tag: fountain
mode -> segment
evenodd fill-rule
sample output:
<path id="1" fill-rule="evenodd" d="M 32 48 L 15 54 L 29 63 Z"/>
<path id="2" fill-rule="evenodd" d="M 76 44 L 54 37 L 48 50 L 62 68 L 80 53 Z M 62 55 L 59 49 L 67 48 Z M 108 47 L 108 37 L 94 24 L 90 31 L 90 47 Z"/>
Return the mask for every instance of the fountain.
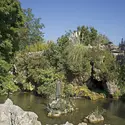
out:
<path id="1" fill-rule="evenodd" d="M 66 101 L 66 99 L 63 99 L 61 95 L 61 81 L 58 80 L 56 84 L 56 98 L 49 103 L 47 107 L 48 111 L 48 117 L 58 117 L 62 115 L 62 114 L 66 114 L 66 113 L 74 111 L 74 107 L 72 103 L 70 101 Z"/>

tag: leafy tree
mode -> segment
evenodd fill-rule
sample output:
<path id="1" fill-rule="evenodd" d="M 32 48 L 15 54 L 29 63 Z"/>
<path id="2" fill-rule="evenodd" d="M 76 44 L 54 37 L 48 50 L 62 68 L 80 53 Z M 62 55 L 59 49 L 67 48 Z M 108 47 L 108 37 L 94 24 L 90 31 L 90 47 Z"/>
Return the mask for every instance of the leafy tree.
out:
<path id="1" fill-rule="evenodd" d="M 89 59 L 94 61 L 94 68 L 95 72 L 94 77 L 99 81 L 112 81 L 116 83 L 117 85 L 117 76 L 118 74 L 117 69 L 117 65 L 115 57 L 111 54 L 113 53 L 111 53 L 105 49 L 102 50 L 97 47 L 90 49 L 88 53 L 88 57 Z"/>
<path id="2" fill-rule="evenodd" d="M 80 42 L 84 44 L 85 45 L 89 45 L 87 44 L 94 45 L 96 44 L 97 35 L 97 31 L 94 27 L 90 27 L 90 28 L 85 26 L 81 26 L 80 28 L 80 25 L 77 29 L 78 34 L 80 39 Z"/>
<path id="3" fill-rule="evenodd" d="M 39 22 L 42 20 L 39 18 L 35 18 L 34 14 L 32 13 L 32 9 L 29 8 L 24 10 L 25 18 L 25 26 L 26 26 L 28 30 L 27 31 L 27 41 L 28 45 L 33 44 L 40 41 L 43 41 L 43 34 L 42 30 L 44 27 L 43 23 Z"/>
<path id="4" fill-rule="evenodd" d="M 18 50 L 19 50 L 19 44 L 20 40 L 19 38 L 20 28 L 24 26 L 24 18 L 22 9 L 20 5 L 20 2 L 17 0 L 3 0 L 1 1 L 0 2 L 0 19 L 1 17 L 0 24 L 0 52 L 3 57 L 8 61 L 10 61 L 10 60 L 12 53 Z"/>
<path id="5" fill-rule="evenodd" d="M 18 73 L 18 74 L 15 79 L 16 79 L 18 86 L 20 86 L 21 89 L 25 91 L 33 91 L 43 96 L 43 95 L 48 97 L 49 96 L 53 93 L 55 94 L 55 89 L 56 81 L 60 79 L 63 79 L 63 77 L 62 73 L 58 73 L 53 66 L 52 68 L 50 64 L 50 63 L 45 55 L 46 49 L 48 49 L 49 48 L 45 46 L 50 46 L 47 44 L 41 43 L 40 45 L 41 51 L 38 52 L 33 50 L 35 52 L 31 52 L 31 49 L 30 50 L 30 52 L 25 51 L 20 53 L 21 52 L 17 53 L 16 58 L 16 65 Z M 28 48 L 31 48 L 32 45 Z M 37 49 L 40 47 L 36 48 Z M 43 48 L 42 46 L 43 44 Z"/>
<path id="6" fill-rule="evenodd" d="M 10 73 L 9 73 L 11 66 L 10 64 L 9 64 L 5 61 L 0 58 L 0 94 L 7 94 L 8 91 L 13 92 L 18 90 L 18 87 L 14 84 L 13 79 L 13 75 Z"/>
<path id="7" fill-rule="evenodd" d="M 107 36 L 100 34 L 98 34 L 97 39 L 97 43 L 99 44 L 103 44 L 104 45 L 110 43 L 110 41 Z"/>
<path id="8" fill-rule="evenodd" d="M 67 56 L 66 61 L 67 59 L 67 64 L 69 68 L 72 72 L 73 74 L 77 76 L 81 76 L 84 82 L 87 80 L 90 75 L 90 63 L 87 56 L 88 48 L 89 47 L 87 47 L 82 44 L 77 44 L 73 45 L 69 45 L 66 50 L 67 52 Z"/>

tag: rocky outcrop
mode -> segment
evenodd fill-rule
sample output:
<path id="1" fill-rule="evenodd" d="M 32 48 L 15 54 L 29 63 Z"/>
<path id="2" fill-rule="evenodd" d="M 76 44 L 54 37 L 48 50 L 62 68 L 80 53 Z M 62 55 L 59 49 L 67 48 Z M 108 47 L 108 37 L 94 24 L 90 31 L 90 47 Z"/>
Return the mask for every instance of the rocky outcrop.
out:
<path id="1" fill-rule="evenodd" d="M 94 124 L 97 123 L 104 121 L 104 117 L 101 115 L 97 116 L 94 114 L 90 114 L 92 115 L 87 115 L 89 116 L 85 117 L 84 121 L 87 122 Z"/>
<path id="2" fill-rule="evenodd" d="M 94 124 L 104 121 L 104 117 L 102 115 L 104 111 L 103 112 L 99 112 L 97 108 L 95 111 L 86 117 L 84 118 L 84 122 L 88 122 L 89 123 Z"/>
<path id="3" fill-rule="evenodd" d="M 47 108 L 49 113 L 48 114 L 49 117 L 58 117 L 62 114 L 66 114 L 66 113 L 74 111 L 73 104 L 70 104 L 72 103 L 63 99 L 56 99 L 58 100 L 54 100 L 50 103 L 49 104 Z"/>
<path id="4" fill-rule="evenodd" d="M 108 95 L 108 97 L 113 97 L 114 98 L 119 96 L 119 90 L 117 84 L 114 83 L 116 82 L 109 81 L 105 82 L 107 81 L 104 82 L 100 80 L 100 79 L 96 77 L 98 79 L 93 79 L 93 81 L 90 79 L 88 80 L 86 84 L 89 89 L 92 90 L 101 90 L 105 91 Z"/>
<path id="5" fill-rule="evenodd" d="M 34 113 L 33 112 L 29 112 L 23 111 L 20 107 L 13 104 L 13 102 L 9 99 L 7 99 L 4 104 L 0 104 L 0 125 L 40 125 L 42 124 L 38 121 L 37 120 L 38 116 Z"/>
<path id="6" fill-rule="evenodd" d="M 115 96 L 118 92 L 118 86 L 112 82 L 107 82 L 106 84 L 106 88 L 105 89 L 107 90 L 110 95 Z"/>

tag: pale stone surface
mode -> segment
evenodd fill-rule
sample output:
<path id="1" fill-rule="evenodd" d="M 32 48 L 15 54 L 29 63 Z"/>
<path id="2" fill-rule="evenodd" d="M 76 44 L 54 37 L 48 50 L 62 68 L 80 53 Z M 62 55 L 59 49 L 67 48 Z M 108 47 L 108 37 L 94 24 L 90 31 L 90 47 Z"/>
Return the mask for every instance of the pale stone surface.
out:
<path id="1" fill-rule="evenodd" d="M 13 105 L 13 102 L 9 99 L 7 99 L 4 104 L 0 104 L 0 125 L 40 125 L 42 124 L 38 121 L 37 120 L 38 116 L 34 113 L 32 112 L 28 112 L 24 111 L 19 107 L 15 105 Z"/>
<path id="2" fill-rule="evenodd" d="M 107 91 L 110 93 L 108 94 L 114 95 L 117 91 L 118 93 L 118 87 L 115 83 L 111 82 L 107 82 L 106 85 L 107 83 Z"/>
<path id="3" fill-rule="evenodd" d="M 93 114 L 91 114 L 86 117 L 85 117 L 84 121 L 87 122 L 94 124 L 97 123 L 104 121 L 104 117 L 101 115 L 99 115 L 97 116 L 92 113 Z"/>
<path id="4" fill-rule="evenodd" d="M 81 122 L 83 123 L 79 123 L 78 125 L 87 125 L 87 123 Z"/>
<path id="5" fill-rule="evenodd" d="M 70 123 L 68 121 L 64 124 L 62 125 L 72 125 L 74 124 Z"/>

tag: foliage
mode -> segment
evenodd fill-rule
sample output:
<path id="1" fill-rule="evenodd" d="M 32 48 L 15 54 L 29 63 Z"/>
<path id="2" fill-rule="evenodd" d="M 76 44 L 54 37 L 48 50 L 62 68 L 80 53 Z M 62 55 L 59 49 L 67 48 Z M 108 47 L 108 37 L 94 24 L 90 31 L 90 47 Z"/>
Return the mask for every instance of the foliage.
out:
<path id="1" fill-rule="evenodd" d="M 67 59 L 66 57 L 67 63 L 68 67 L 69 65 L 70 70 L 76 74 L 80 74 L 84 75 L 84 73 L 89 72 L 90 72 L 90 65 L 88 59 L 86 57 L 88 56 L 86 56 L 88 48 L 85 46 L 81 44 L 74 44 L 76 45 L 71 45 L 66 48 L 67 54 Z"/>
<path id="2" fill-rule="evenodd" d="M 85 85 L 81 86 L 77 86 L 74 90 L 76 91 L 74 92 L 76 97 L 82 97 L 92 100 L 96 100 L 105 98 L 104 94 L 102 93 L 98 94 L 100 93 L 92 92 L 91 90 L 87 89 L 89 88 Z"/>
<path id="3" fill-rule="evenodd" d="M 84 83 L 90 77 L 91 67 L 90 62 L 92 59 L 97 61 L 94 62 L 97 64 L 102 60 L 102 59 L 104 55 L 103 52 L 107 51 L 106 48 L 103 47 L 104 51 L 97 47 L 110 42 L 109 41 L 107 37 L 103 35 L 99 34 L 98 34 L 97 30 L 92 27 L 80 26 L 82 27 L 78 27 L 76 31 L 71 31 L 68 33 L 59 38 L 57 44 L 55 49 L 54 47 L 54 51 L 56 51 L 56 55 L 55 53 L 51 54 L 52 56 L 49 57 L 54 57 L 53 61 L 54 60 L 57 60 L 56 65 L 59 69 L 63 69 L 65 73 L 67 78 L 69 79 L 68 77 L 73 78 L 72 81 L 74 78 L 80 79 L 77 81 Z M 103 63 L 103 67 L 105 65 L 104 61 Z M 100 56 L 100 52 L 102 53 Z M 100 64 L 100 68 L 101 70 L 101 66 Z M 112 56 L 111 53 L 110 55 Z M 59 65 L 60 64 L 62 65 Z M 101 72 L 102 74 L 102 71 Z"/>
<path id="4" fill-rule="evenodd" d="M 45 43 L 39 42 L 37 42 L 37 43 L 29 45 L 30 46 L 26 46 L 25 51 L 28 52 L 35 52 L 47 50 L 49 46 Z"/>
<path id="5" fill-rule="evenodd" d="M 53 93 L 53 96 L 56 92 L 56 83 L 59 79 L 62 83 L 63 77 L 63 75 L 59 73 L 56 73 L 53 69 L 49 69 L 47 70 L 43 70 L 40 75 L 41 77 L 39 79 L 40 84 L 38 88 L 38 94 L 44 95 L 47 96 L 51 96 Z"/>
<path id="6" fill-rule="evenodd" d="M 119 73 L 118 76 L 118 87 L 119 85 L 121 95 L 124 95 L 125 93 L 125 64 L 121 64 L 123 65 L 119 65 L 118 72 Z"/>
<path id="7" fill-rule="evenodd" d="M 19 34 L 21 29 L 23 28 L 24 24 L 24 18 L 22 9 L 18 0 L 3 0 L 1 1 L 0 2 L 0 19 L 1 17 L 0 24 L 0 52 L 3 57 L 4 57 L 6 61 L 10 61 L 11 55 L 12 57 L 12 52 L 14 52 L 18 50 L 19 50 L 19 41 L 20 43 Z"/>
<path id="8" fill-rule="evenodd" d="M 65 92 L 66 97 L 69 97 L 72 96 L 70 97 L 74 96 L 75 92 L 74 91 L 74 86 L 71 84 L 67 84 L 69 85 L 65 85 L 64 90 L 64 94 Z"/>
<path id="9" fill-rule="evenodd" d="M 49 46 L 47 50 L 45 51 L 45 55 L 49 61 L 51 66 L 55 67 L 57 71 L 63 71 L 64 70 L 65 58 L 62 58 L 64 57 L 62 52 L 61 54 L 61 47 L 60 47 L 56 44 L 53 42 L 49 43 L 48 42 L 48 46 Z"/>
<path id="10" fill-rule="evenodd" d="M 7 94 L 8 91 L 13 92 L 18 90 L 18 87 L 14 84 L 13 80 L 13 76 L 10 72 L 9 74 L 9 71 L 11 67 L 12 66 L 5 61 L 1 59 L 0 60 L 0 94 Z"/>
<path id="11" fill-rule="evenodd" d="M 114 57 L 110 52 L 106 50 L 102 50 L 96 47 L 96 48 L 91 49 L 89 52 L 89 56 L 90 60 L 93 60 L 94 61 L 94 65 L 95 75 L 94 73 L 95 78 L 99 80 L 100 81 L 113 81 L 118 82 L 116 81 L 117 79 L 118 74 L 117 70 L 117 66 L 116 61 Z"/>
<path id="12" fill-rule="evenodd" d="M 107 36 L 100 34 L 98 34 L 97 39 L 98 43 L 106 45 L 105 44 L 111 43 L 110 42 L 110 41 Z"/>
<path id="13" fill-rule="evenodd" d="M 24 14 L 25 22 L 25 26 L 26 30 L 24 35 L 23 36 L 24 41 L 25 39 L 25 43 L 22 43 L 20 46 L 21 50 L 22 49 L 26 47 L 26 45 L 30 45 L 34 44 L 38 42 L 43 42 L 43 34 L 42 29 L 44 28 L 44 24 L 40 22 L 41 20 L 40 18 L 36 18 L 34 14 L 32 13 L 32 9 L 28 8 L 29 9 L 25 9 L 23 10 Z"/>
<path id="14" fill-rule="evenodd" d="M 24 90 L 33 91 L 37 92 L 38 94 L 46 96 L 50 96 L 51 94 L 55 93 L 55 87 L 56 81 L 60 79 L 61 80 L 63 79 L 63 75 L 62 75 L 59 73 L 53 68 L 51 68 L 48 61 L 44 55 L 44 52 L 41 51 L 41 54 L 36 52 L 32 52 L 32 54 L 24 53 L 24 55 L 23 55 L 19 53 L 17 55 L 16 65 L 18 68 L 18 77 L 17 75 L 16 79 L 18 83 L 23 82 L 21 83 L 22 85 Z M 21 78 L 23 79 L 20 79 Z"/>
<path id="15" fill-rule="evenodd" d="M 66 96 L 74 96 L 74 87 L 71 83 L 76 83 L 80 85 L 84 84 L 91 76 L 91 68 L 90 61 L 94 61 L 94 79 L 101 81 L 115 81 L 116 84 L 119 80 L 119 85 L 123 86 L 125 81 L 124 76 L 124 72 L 125 66 L 119 66 L 116 62 L 115 57 L 113 57 L 112 53 L 107 50 L 105 46 L 106 44 L 110 43 L 109 39 L 105 36 L 99 33 L 94 27 L 80 26 L 74 31 L 70 31 L 58 38 L 57 43 L 50 41 L 46 43 L 44 41 L 44 36 L 42 30 L 45 26 L 40 22 L 41 18 L 36 18 L 31 9 L 22 9 L 19 0 L 2 0 L 0 3 L 0 39 L 0 87 L 1 93 L 6 93 L 8 90 L 12 92 L 17 91 L 18 87 L 24 91 L 33 91 L 38 94 L 43 95 L 47 97 L 55 93 L 56 82 L 59 80 L 63 83 L 66 79 L 66 83 L 71 82 L 65 85 L 64 92 Z M 92 99 L 98 97 L 98 94 L 93 93 L 85 87 L 79 89 L 81 93 L 85 96 L 92 98 Z M 10 71 L 12 67 L 12 61 L 16 66 L 16 72 L 15 77 Z M 78 90 L 75 94 L 80 94 Z M 92 97 L 91 95 L 96 95 Z"/>

